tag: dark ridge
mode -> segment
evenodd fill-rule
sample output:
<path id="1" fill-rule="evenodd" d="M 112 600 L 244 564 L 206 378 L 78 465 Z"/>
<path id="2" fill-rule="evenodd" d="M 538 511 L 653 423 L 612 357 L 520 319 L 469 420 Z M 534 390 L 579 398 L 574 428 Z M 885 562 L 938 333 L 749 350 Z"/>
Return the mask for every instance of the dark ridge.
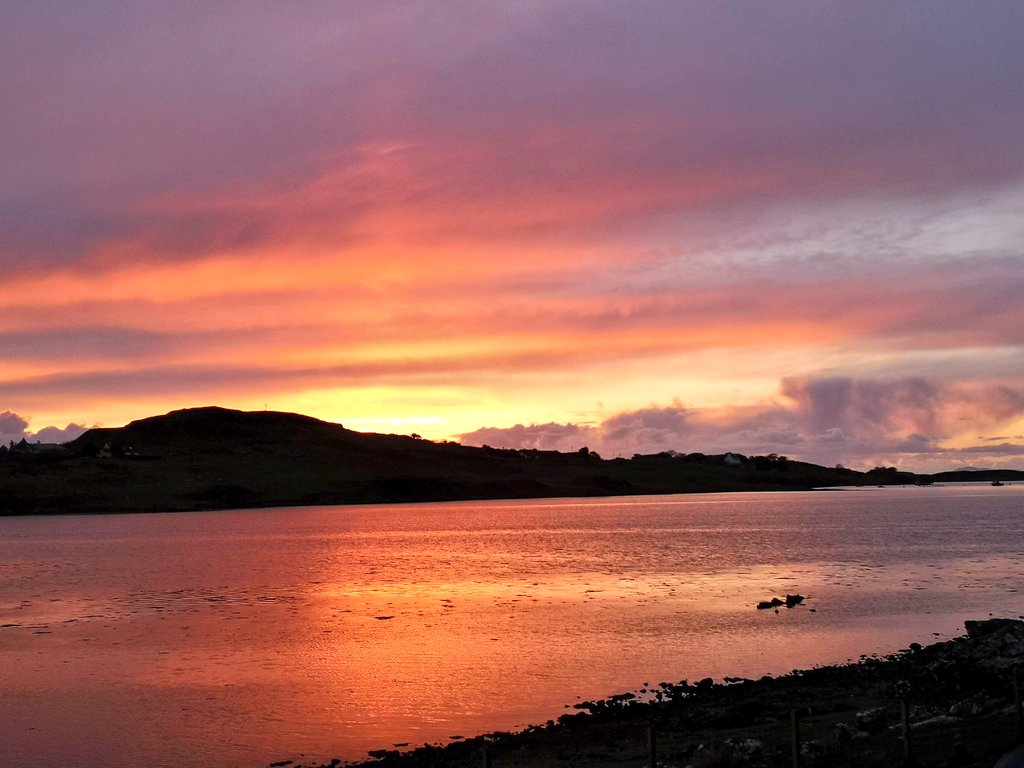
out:
<path id="1" fill-rule="evenodd" d="M 890 467 L 863 472 L 819 466 L 775 455 L 761 456 L 667 452 L 606 460 L 585 448 L 575 452 L 499 449 L 425 440 L 418 437 L 357 432 L 307 416 L 273 411 L 244 412 L 217 407 L 185 409 L 132 422 L 121 428 L 93 428 L 63 448 L 22 446 L 0 451 L 0 514 L 139 512 L 337 504 L 773 490 L 801 490 L 827 486 L 904 484 L 932 480 Z M 1024 479 L 1024 473 L 1000 471 L 1000 480 Z M 981 472 L 971 472 L 968 479 L 986 479 Z"/>
<path id="2" fill-rule="evenodd" d="M 930 476 L 933 482 L 959 482 L 1024 481 L 1024 472 L 1007 469 L 985 469 L 983 470 L 958 470 L 936 473 Z"/>

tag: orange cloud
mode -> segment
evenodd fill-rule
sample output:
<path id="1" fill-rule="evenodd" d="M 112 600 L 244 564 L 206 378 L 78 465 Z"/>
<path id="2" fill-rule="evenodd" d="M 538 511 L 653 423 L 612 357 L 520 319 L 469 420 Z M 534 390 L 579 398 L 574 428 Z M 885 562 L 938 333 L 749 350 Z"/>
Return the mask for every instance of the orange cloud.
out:
<path id="1" fill-rule="evenodd" d="M 38 23 L 30 6 L 11 12 L 0 36 L 0 64 L 7 74 L 0 164 L 0 406 L 62 423 L 136 415 L 215 400 L 230 405 L 272 397 L 344 414 L 346 400 L 378 417 L 420 418 L 421 391 L 441 391 L 438 436 L 542 408 L 533 418 L 559 424 L 576 411 L 597 419 L 597 399 L 619 413 L 698 392 L 706 405 L 771 398 L 778 379 L 896 377 L 962 383 L 982 367 L 991 381 L 1020 381 L 1020 221 L 1021 102 L 991 83 L 1010 82 L 1020 69 L 1014 11 L 976 15 L 950 4 L 923 20 L 910 9 L 893 11 L 905 37 L 878 36 L 857 10 L 802 8 L 779 26 L 775 8 L 736 11 L 669 3 L 636 14 L 612 7 L 537 6 L 529 12 L 465 5 L 441 16 L 421 9 L 341 8 L 309 14 L 282 6 L 256 15 L 182 7 L 131 14 L 114 35 L 106 19 L 82 3 Z M 815 67 L 791 53 L 815 40 Z"/>

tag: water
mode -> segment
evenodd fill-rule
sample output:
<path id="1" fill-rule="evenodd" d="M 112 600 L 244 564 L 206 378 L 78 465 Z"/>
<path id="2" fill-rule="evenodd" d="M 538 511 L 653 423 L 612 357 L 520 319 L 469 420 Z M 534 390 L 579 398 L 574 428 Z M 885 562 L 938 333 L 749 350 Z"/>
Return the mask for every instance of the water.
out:
<path id="1" fill-rule="evenodd" d="M 77 516 L 0 519 L 0 749 L 6 766 L 263 766 L 276 759 L 357 759 L 369 749 L 432 742 L 555 719 L 568 703 L 683 678 L 754 676 L 850 659 L 960 634 L 963 618 L 1024 614 L 1024 487 L 951 486 L 805 493 L 741 494 L 287 509 L 158 515 Z M 778 612 L 754 610 L 757 601 L 789 592 L 808 595 L 806 605 Z"/>

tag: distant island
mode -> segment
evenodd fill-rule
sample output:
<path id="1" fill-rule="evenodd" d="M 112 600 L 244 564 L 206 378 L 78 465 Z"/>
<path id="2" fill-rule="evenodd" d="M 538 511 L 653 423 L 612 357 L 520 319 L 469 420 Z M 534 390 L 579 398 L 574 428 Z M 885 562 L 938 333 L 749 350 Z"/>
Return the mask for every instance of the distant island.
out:
<path id="1" fill-rule="evenodd" d="M 1012 470 L 966 470 L 922 475 L 881 467 L 865 472 L 839 467 L 823 467 L 772 454 L 767 456 L 667 452 L 606 460 L 586 448 L 571 452 L 474 447 L 407 436 L 355 432 L 340 425 L 297 414 L 265 411 L 247 412 L 206 406 L 139 420 L 119 428 L 95 428 L 65 446 L 18 443 L 0 448 L 0 515 L 182 511 L 280 506 L 750 491 L 804 490 L 821 487 L 908 484 L 963 481 L 1024 481 L 1024 472 Z"/>

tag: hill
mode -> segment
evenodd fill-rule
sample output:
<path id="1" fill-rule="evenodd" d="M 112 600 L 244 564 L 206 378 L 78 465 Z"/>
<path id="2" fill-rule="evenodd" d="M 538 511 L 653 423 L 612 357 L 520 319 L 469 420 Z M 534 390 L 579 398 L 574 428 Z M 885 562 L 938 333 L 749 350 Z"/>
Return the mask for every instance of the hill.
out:
<path id="1" fill-rule="evenodd" d="M 585 449 L 573 453 L 471 447 L 449 442 L 438 443 L 407 436 L 361 433 L 299 414 L 272 412 L 244 412 L 215 407 L 181 410 L 137 421 L 120 428 L 92 429 L 60 450 L 33 450 L 32 446 L 0 453 L 0 514 L 167 511 L 300 505 L 645 494 L 750 490 L 793 490 L 825 486 L 914 482 L 914 476 L 891 469 L 866 473 L 817 466 L 774 456 L 730 458 L 720 455 L 662 453 L 608 461 Z"/>

